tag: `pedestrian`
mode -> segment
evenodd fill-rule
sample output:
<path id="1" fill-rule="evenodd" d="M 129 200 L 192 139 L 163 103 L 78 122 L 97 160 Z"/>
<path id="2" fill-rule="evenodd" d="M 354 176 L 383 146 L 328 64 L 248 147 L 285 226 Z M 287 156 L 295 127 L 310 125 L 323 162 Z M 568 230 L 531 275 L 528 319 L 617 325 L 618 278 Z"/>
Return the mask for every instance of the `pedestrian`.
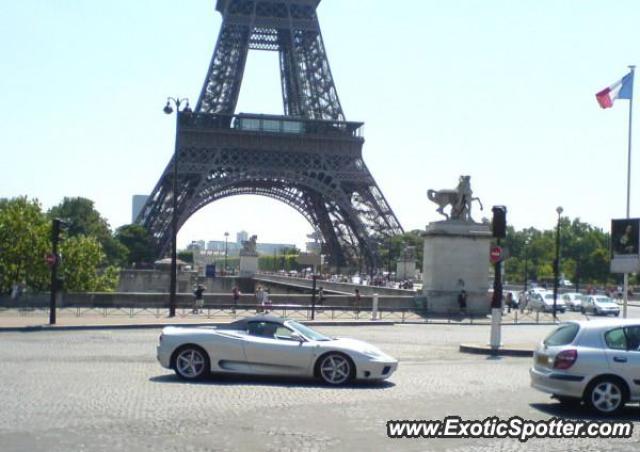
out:
<path id="1" fill-rule="evenodd" d="M 263 311 L 264 299 L 265 292 L 264 292 L 262 287 L 259 285 L 256 290 L 255 294 L 257 307 L 256 309 L 256 313 L 261 312 Z"/>
<path id="2" fill-rule="evenodd" d="M 271 289 L 267 288 L 263 291 L 263 304 L 265 312 L 266 313 L 270 313 L 271 311 L 272 303 L 270 297 L 270 290 Z"/>
<path id="3" fill-rule="evenodd" d="M 195 297 L 193 310 L 193 314 L 198 314 L 203 307 L 204 303 L 203 296 L 203 294 L 205 290 L 204 286 L 198 284 L 194 290 L 193 293 Z"/>
<path id="4" fill-rule="evenodd" d="M 458 296 L 458 300 L 459 308 L 461 313 L 466 314 L 467 302 L 467 294 L 465 290 L 461 290 Z"/>
<path id="5" fill-rule="evenodd" d="M 513 306 L 513 296 L 511 292 L 507 292 L 506 297 L 507 312 L 510 313 Z"/>
<path id="6" fill-rule="evenodd" d="M 356 288 L 355 291 L 355 298 L 354 305 L 357 312 L 360 310 L 361 297 L 360 292 L 358 288 Z"/>
<path id="7" fill-rule="evenodd" d="M 323 287 L 320 287 L 318 293 L 319 305 L 323 305 L 324 300 L 325 300 Z"/>
<path id="8" fill-rule="evenodd" d="M 237 285 L 233 287 L 232 291 L 233 301 L 233 305 L 232 312 L 235 314 L 240 298 L 241 293 Z"/>

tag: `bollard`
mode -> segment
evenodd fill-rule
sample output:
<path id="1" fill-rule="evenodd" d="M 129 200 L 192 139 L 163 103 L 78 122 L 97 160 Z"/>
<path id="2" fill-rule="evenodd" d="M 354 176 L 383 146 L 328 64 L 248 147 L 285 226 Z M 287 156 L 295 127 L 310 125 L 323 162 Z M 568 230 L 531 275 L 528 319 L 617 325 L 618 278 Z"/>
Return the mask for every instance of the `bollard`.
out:
<path id="1" fill-rule="evenodd" d="M 372 307 L 371 320 L 377 320 L 378 316 L 378 310 L 379 296 L 376 292 L 375 294 L 374 292 L 372 302 Z"/>

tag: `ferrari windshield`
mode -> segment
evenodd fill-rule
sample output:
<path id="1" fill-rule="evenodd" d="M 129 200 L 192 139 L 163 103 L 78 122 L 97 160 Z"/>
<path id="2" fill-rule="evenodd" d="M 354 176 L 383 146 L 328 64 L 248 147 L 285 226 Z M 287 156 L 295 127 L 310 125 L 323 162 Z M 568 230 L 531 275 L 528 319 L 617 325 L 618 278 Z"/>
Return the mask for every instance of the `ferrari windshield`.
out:
<path id="1" fill-rule="evenodd" d="M 301 324 L 294 321 L 287 321 L 286 325 L 291 328 L 298 332 L 307 338 L 316 341 L 328 341 L 332 340 L 332 339 L 319 333 L 312 329 L 306 326 Z"/>

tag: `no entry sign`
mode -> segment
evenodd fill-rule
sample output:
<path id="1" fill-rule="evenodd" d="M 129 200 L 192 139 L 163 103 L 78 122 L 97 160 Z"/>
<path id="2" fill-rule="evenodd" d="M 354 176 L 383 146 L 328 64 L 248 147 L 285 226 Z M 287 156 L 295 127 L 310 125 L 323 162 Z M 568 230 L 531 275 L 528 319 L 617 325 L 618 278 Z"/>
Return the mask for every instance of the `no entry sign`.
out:
<path id="1" fill-rule="evenodd" d="M 491 248 L 490 255 L 490 262 L 494 264 L 500 261 L 502 256 L 502 248 L 499 246 L 494 246 Z"/>

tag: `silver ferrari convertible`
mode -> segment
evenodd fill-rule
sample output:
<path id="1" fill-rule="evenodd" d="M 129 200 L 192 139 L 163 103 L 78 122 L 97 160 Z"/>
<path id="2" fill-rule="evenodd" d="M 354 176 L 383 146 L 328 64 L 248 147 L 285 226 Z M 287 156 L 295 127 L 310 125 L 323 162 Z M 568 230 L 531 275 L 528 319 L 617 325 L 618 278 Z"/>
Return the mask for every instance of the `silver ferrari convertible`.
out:
<path id="1" fill-rule="evenodd" d="M 354 379 L 369 380 L 383 380 L 391 376 L 398 366 L 398 361 L 372 345 L 353 339 L 328 337 L 300 323 L 269 315 L 258 315 L 233 322 L 225 326 L 213 327 L 167 327 L 163 329 L 157 349 L 157 358 L 163 367 L 174 370 L 179 377 L 188 380 L 196 380 L 204 377 L 211 372 L 222 373 L 316 377 L 331 385 L 342 385 Z"/>

